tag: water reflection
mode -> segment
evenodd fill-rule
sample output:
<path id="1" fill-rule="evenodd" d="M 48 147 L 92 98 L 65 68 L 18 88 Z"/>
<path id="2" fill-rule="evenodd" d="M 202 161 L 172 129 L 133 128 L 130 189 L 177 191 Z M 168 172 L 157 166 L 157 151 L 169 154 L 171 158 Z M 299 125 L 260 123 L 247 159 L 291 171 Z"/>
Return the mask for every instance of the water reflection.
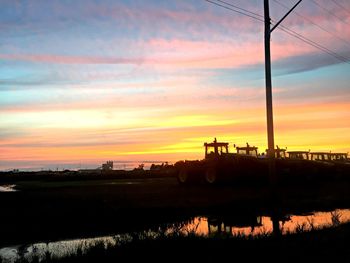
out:
<path id="1" fill-rule="evenodd" d="M 13 188 L 17 185 L 1 185 L 0 188 L 0 192 L 15 192 L 18 191 Z"/>
<path id="2" fill-rule="evenodd" d="M 4 262 L 14 262 L 19 259 L 26 259 L 30 262 L 34 257 L 40 260 L 46 258 L 47 254 L 52 258 L 56 258 L 79 253 L 83 254 L 89 249 L 96 246 L 103 246 L 104 248 L 121 245 L 125 243 L 131 242 L 135 239 L 157 238 L 163 236 L 178 234 L 185 235 L 193 235 L 208 236 L 219 235 L 242 236 L 249 236 L 268 235 L 273 232 L 273 222 L 270 216 L 257 216 L 252 215 L 248 216 L 201 216 L 192 218 L 189 220 L 160 226 L 156 229 L 150 229 L 142 232 L 100 237 L 43 243 L 0 248 L 0 259 Z M 284 234 L 305 231 L 330 226 L 335 226 L 346 222 L 350 222 L 350 209 L 340 209 L 329 212 L 317 212 L 300 215 L 288 215 L 278 218 L 279 233 Z"/>
<path id="3" fill-rule="evenodd" d="M 249 216 L 241 217 L 243 216 L 235 217 L 230 216 L 228 217 L 208 217 L 207 220 L 208 229 L 207 233 L 204 234 L 206 235 L 210 235 L 218 233 L 222 233 L 231 234 L 235 233 L 235 229 L 242 229 L 246 228 L 253 232 L 256 227 L 261 227 L 262 225 L 262 217 L 260 216 Z"/>
<path id="4" fill-rule="evenodd" d="M 37 243 L 33 244 L 10 247 L 0 248 L 0 258 L 1 258 L 0 262 L 15 262 L 20 259 L 24 259 L 28 261 L 32 261 L 35 257 L 40 261 L 46 258 L 48 255 L 52 258 L 58 258 L 70 255 L 80 254 L 79 253 L 83 254 L 89 249 L 98 245 L 102 245 L 106 248 L 112 246 L 121 245 L 128 242 L 132 241 L 132 238 L 130 234 L 126 234 L 122 235 L 106 236 L 102 237 L 81 239 L 60 241 L 55 242 L 41 243 Z"/>
<path id="5" fill-rule="evenodd" d="M 253 236 L 269 234 L 273 233 L 273 222 L 270 216 L 252 216 L 248 217 L 195 217 L 192 222 L 185 226 L 186 232 L 190 229 L 199 235 L 208 236 L 219 233 L 225 233 L 234 236 Z M 339 225 L 340 223 L 350 222 L 350 209 L 344 209 L 340 210 L 336 210 L 329 212 L 318 212 L 301 215 L 287 215 L 278 219 L 278 223 L 281 234 L 285 234 L 311 230 L 323 227 Z"/>

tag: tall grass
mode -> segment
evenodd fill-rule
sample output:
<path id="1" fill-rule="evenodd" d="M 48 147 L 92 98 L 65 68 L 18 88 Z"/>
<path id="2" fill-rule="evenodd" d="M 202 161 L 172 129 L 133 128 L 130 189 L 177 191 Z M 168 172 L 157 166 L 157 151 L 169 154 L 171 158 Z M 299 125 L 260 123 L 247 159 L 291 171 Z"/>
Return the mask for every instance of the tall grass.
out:
<path id="1" fill-rule="evenodd" d="M 76 250 L 68 254 L 61 258 L 55 257 L 48 251 L 39 253 L 37 248 L 33 246 L 33 253 L 31 257 L 26 256 L 26 247 L 19 248 L 18 258 L 16 263 L 35 263 L 39 262 L 43 263 L 68 262 L 101 262 L 101 258 L 118 257 L 119 253 L 129 253 L 134 248 L 138 249 L 144 246 L 148 247 L 151 244 L 156 244 L 155 246 L 162 247 L 166 244 L 171 244 L 177 246 L 180 244 L 199 244 L 204 242 L 206 244 L 210 243 L 228 244 L 251 244 L 254 246 L 257 244 L 274 242 L 272 233 L 267 231 L 263 231 L 253 234 L 246 234 L 243 232 L 234 233 L 228 232 L 216 232 L 209 236 L 201 236 L 197 234 L 199 223 L 195 224 L 190 228 L 186 228 L 184 223 L 178 223 L 160 227 L 156 231 L 132 232 L 126 239 L 119 236 L 114 237 L 114 243 L 109 243 L 102 240 L 98 240 L 90 247 L 81 243 Z M 307 222 L 297 225 L 295 231 L 286 233 L 280 239 L 287 240 L 296 238 L 302 241 L 305 233 L 310 233 L 315 236 L 319 236 L 316 231 L 330 227 L 325 226 L 321 227 L 316 226 L 311 217 Z M 340 226 L 341 213 L 337 211 L 332 213 L 332 223 L 331 228 L 336 228 Z"/>
<path id="2" fill-rule="evenodd" d="M 332 226 L 334 226 L 335 227 L 340 225 L 341 221 L 340 219 L 342 215 L 341 212 L 340 212 L 336 210 L 332 212 L 331 211 L 331 216 Z"/>

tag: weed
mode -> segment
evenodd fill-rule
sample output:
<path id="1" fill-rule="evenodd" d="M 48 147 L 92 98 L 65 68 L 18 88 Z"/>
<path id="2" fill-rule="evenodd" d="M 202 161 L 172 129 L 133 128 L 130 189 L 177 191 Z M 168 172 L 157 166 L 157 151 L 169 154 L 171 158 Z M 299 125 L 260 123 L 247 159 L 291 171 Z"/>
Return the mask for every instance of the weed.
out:
<path id="1" fill-rule="evenodd" d="M 307 227 L 306 223 L 302 223 L 302 224 L 297 223 L 295 230 L 295 233 L 302 233 L 306 231 Z"/>
<path id="2" fill-rule="evenodd" d="M 335 227 L 339 226 L 341 222 L 340 217 L 341 219 L 342 214 L 337 210 L 336 210 L 332 212 L 331 211 L 331 216 L 332 226 Z"/>
<path id="3" fill-rule="evenodd" d="M 310 217 L 307 217 L 307 221 L 309 225 L 309 230 L 312 231 L 316 229 L 314 218 Z"/>

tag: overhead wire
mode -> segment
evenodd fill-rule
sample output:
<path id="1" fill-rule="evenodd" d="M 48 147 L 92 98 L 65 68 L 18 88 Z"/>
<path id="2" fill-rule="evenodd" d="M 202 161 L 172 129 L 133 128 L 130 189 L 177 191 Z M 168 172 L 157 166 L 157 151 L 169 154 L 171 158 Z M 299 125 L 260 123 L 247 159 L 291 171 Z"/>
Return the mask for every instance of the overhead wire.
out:
<path id="1" fill-rule="evenodd" d="M 225 4 L 238 9 L 243 11 L 247 13 L 249 13 L 256 16 L 261 17 L 263 20 L 264 18 L 264 16 L 260 14 L 253 12 L 252 12 L 248 10 L 237 6 L 225 1 L 219 0 L 217 0 L 217 1 Z"/>
<path id="2" fill-rule="evenodd" d="M 344 10 L 350 14 L 350 10 L 346 8 L 342 5 L 337 2 L 338 1 L 332 0 L 331 0 L 332 2 L 336 4 L 336 5 Z"/>
<path id="3" fill-rule="evenodd" d="M 286 33 L 322 51 L 345 63 L 346 63 L 350 64 L 350 59 L 339 54 L 335 52 L 308 38 L 283 25 L 279 25 L 281 26 L 277 28 Z M 208 2 L 229 10 L 252 18 L 257 20 L 261 22 L 264 22 L 264 20 L 248 14 L 247 10 L 240 8 L 241 11 L 245 10 L 245 12 L 242 12 L 238 10 L 235 10 L 226 6 L 220 4 L 216 2 L 209 0 L 204 0 Z M 217 0 L 224 3 L 225 3 L 225 1 Z M 253 13 L 249 11 L 249 13 Z M 257 14 L 254 13 L 256 15 L 259 15 Z"/>
<path id="4" fill-rule="evenodd" d="M 350 64 L 350 59 L 341 55 L 337 54 L 339 53 L 334 52 L 327 48 L 319 44 L 312 40 L 311 40 L 304 36 L 282 25 L 280 25 L 280 28 L 277 28 L 280 30 L 312 46 L 332 56 L 345 63 Z"/>
<path id="5" fill-rule="evenodd" d="M 310 19 L 302 15 L 296 11 L 293 12 L 293 13 L 307 21 L 320 29 L 331 35 L 341 41 L 345 43 L 350 47 L 350 42 L 336 35 L 330 31 L 326 29 L 318 24 L 314 22 Z M 290 8 L 277 0 L 273 0 L 274 2 L 287 9 L 289 9 Z"/>
<path id="6" fill-rule="evenodd" d="M 336 18 L 340 21 L 344 23 L 345 24 L 350 25 L 350 24 L 343 20 L 343 19 L 336 15 L 332 12 L 326 8 L 324 7 L 320 4 L 314 0 L 309 0 L 312 2 L 320 8 L 322 9 L 329 14 Z"/>
<path id="7" fill-rule="evenodd" d="M 234 9 L 224 5 L 222 5 L 216 2 L 209 0 L 203 0 L 210 3 L 232 11 L 249 17 L 259 21 L 262 22 L 264 22 L 264 20 L 259 18 L 252 15 L 250 15 L 241 11 L 237 10 Z"/>

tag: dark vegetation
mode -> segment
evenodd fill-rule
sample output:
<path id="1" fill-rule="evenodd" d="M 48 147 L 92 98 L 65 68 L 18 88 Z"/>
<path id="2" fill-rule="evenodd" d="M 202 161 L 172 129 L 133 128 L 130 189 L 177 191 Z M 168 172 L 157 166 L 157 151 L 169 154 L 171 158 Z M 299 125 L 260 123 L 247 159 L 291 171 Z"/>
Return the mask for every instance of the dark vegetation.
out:
<path id="1" fill-rule="evenodd" d="M 59 181 L 90 180 L 113 179 L 137 179 L 148 178 L 167 177 L 176 176 L 176 171 L 173 165 L 168 165 L 164 166 L 152 164 L 151 169 L 147 170 L 143 169 L 143 166 L 141 166 L 132 170 L 100 170 L 96 169 L 76 171 L 74 170 L 52 171 L 51 170 L 45 171 L 28 172 L 13 170 L 15 171 L 0 172 L 0 183 L 14 183 L 18 181 L 42 180 L 49 181 Z"/>
<path id="2" fill-rule="evenodd" d="M 189 233 L 185 235 L 179 233 L 175 233 L 170 236 L 162 235 L 155 238 L 151 238 L 140 235 L 133 235 L 133 242 L 124 243 L 117 246 L 107 246 L 102 242 L 95 243 L 97 244 L 86 251 L 81 248 L 76 252 L 61 258 L 55 258 L 48 251 L 40 262 L 131 262 L 135 261 L 154 262 L 185 262 L 189 261 L 200 262 L 216 262 L 239 261 L 250 262 L 257 261 L 264 262 L 268 261 L 273 262 L 333 262 L 338 261 L 349 262 L 350 258 L 348 247 L 350 240 L 350 224 L 345 224 L 319 230 L 301 231 L 295 234 L 288 234 L 282 237 L 278 237 L 263 234 L 255 237 L 245 236 L 230 236 L 216 235 L 208 237 L 202 237 Z M 35 253 L 31 259 L 31 262 L 38 262 L 39 258 Z M 30 260 L 22 258 L 16 262 L 27 262 Z"/>

